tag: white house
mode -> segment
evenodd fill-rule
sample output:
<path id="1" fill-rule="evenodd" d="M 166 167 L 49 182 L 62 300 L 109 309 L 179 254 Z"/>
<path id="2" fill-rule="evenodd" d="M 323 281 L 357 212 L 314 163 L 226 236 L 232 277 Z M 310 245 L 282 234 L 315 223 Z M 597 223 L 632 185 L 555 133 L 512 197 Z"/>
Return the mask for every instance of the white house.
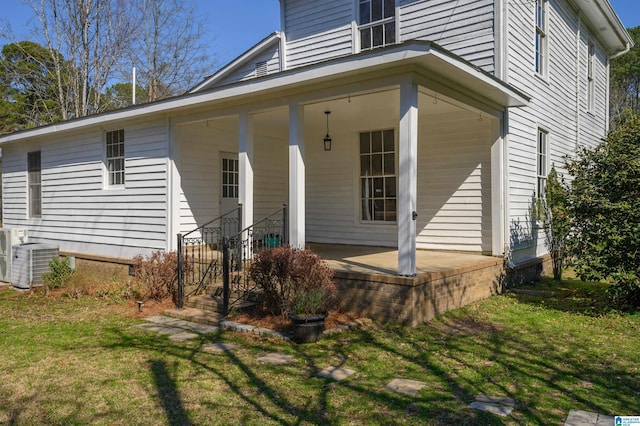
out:
<path id="1" fill-rule="evenodd" d="M 416 249 L 466 251 L 498 256 L 508 253 L 516 263 L 541 255 L 545 248 L 531 227 L 531 202 L 544 185 L 548 169 L 580 145 L 595 146 L 607 132 L 609 60 L 628 50 L 632 41 L 607 0 L 281 0 L 281 31 L 272 34 L 182 96 L 6 135 L 0 138 L 3 157 L 3 226 L 28 228 L 30 241 L 57 242 L 62 251 L 111 258 L 127 258 L 157 250 L 176 250 L 176 234 L 188 232 L 240 202 L 243 206 L 243 225 L 250 225 L 287 202 L 290 211 L 289 234 L 291 245 L 300 247 L 310 242 L 398 247 L 398 275 L 411 276 L 416 273 Z M 325 151 L 323 138 L 330 133 L 332 149 Z"/>

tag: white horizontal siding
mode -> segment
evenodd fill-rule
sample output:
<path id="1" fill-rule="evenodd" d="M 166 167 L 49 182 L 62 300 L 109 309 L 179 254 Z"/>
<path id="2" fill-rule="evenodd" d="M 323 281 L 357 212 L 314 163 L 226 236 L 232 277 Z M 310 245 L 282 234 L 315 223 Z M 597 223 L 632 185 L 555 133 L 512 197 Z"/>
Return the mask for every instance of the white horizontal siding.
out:
<path id="1" fill-rule="evenodd" d="M 434 41 L 446 49 L 480 67 L 488 72 L 493 72 L 495 67 L 494 14 L 494 0 L 400 0 L 399 16 L 400 40 L 403 42 L 414 39 L 418 39 Z"/>
<path id="2" fill-rule="evenodd" d="M 202 124 L 197 124 L 180 127 L 176 130 L 175 139 L 180 145 L 180 158 L 179 171 L 181 178 L 180 222 L 180 233 L 189 232 L 220 215 L 220 153 L 238 153 L 238 132 L 236 123 L 228 122 L 222 130 Z M 254 142 L 254 220 L 257 221 L 279 209 L 287 202 L 288 186 L 288 145 L 286 140 L 270 138 L 256 134 Z"/>
<path id="3" fill-rule="evenodd" d="M 418 148 L 418 195 L 417 248 L 487 252 L 491 251 L 491 174 L 490 149 L 491 121 L 487 119 L 479 121 L 477 115 L 464 112 L 423 117 L 419 123 L 420 141 Z"/>
<path id="4" fill-rule="evenodd" d="M 294 68 L 353 53 L 352 42 L 352 23 L 354 19 L 354 2 L 342 0 L 329 0 L 320 2 L 312 0 L 287 0 L 282 2 L 285 16 L 284 29 L 286 36 L 286 58 L 287 68 Z"/>
<path id="5" fill-rule="evenodd" d="M 549 165 L 554 164 L 562 173 L 565 156 L 575 155 L 576 144 L 594 146 L 604 134 L 606 119 L 606 59 L 599 50 L 595 68 L 596 82 L 596 109 L 591 112 L 586 112 L 587 104 L 586 78 L 588 27 L 583 23 L 579 28 L 577 13 L 563 0 L 549 0 L 548 5 L 548 68 L 546 76 L 541 77 L 534 72 L 535 2 L 509 2 L 507 25 L 508 29 L 508 60 L 507 82 L 532 96 L 532 100 L 528 107 L 511 109 L 509 113 L 509 145 L 508 150 L 509 196 L 509 210 L 507 218 L 509 225 L 509 239 L 514 261 L 520 261 L 546 252 L 543 235 L 537 233 L 532 213 L 536 183 L 537 129 L 542 128 L 549 132 Z M 578 30 L 581 35 L 576 46 Z"/>
<path id="6" fill-rule="evenodd" d="M 166 202 L 166 158 L 167 152 L 166 123 L 162 121 L 125 126 L 125 187 L 121 189 L 105 188 L 104 149 L 103 134 L 100 130 L 20 145 L 10 145 L 3 148 L 4 226 L 28 227 L 30 240 L 38 242 L 50 242 L 59 244 L 61 250 L 98 255 L 131 258 L 138 254 L 147 254 L 154 250 L 166 249 L 166 225 L 167 221 Z M 42 218 L 27 218 L 26 153 L 35 150 L 41 150 L 42 174 Z"/>

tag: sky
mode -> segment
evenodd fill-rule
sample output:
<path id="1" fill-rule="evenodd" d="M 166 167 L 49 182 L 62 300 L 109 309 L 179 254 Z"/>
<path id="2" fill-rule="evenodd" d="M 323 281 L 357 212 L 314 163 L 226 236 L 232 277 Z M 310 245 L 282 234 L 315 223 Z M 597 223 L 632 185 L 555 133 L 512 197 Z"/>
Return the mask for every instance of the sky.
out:
<path id="1" fill-rule="evenodd" d="M 210 53 L 217 58 L 219 67 L 225 65 L 271 33 L 280 29 L 279 0 L 193 0 L 198 13 L 210 24 Z M 5 28 L 8 22 L 18 39 L 29 35 L 28 24 L 32 14 L 31 8 L 23 4 L 24 0 L 0 0 L 0 29 Z M 640 0 L 610 0 L 613 7 L 620 17 L 624 25 L 628 28 L 640 26 Z M 0 38 L 0 45 L 10 41 Z"/>

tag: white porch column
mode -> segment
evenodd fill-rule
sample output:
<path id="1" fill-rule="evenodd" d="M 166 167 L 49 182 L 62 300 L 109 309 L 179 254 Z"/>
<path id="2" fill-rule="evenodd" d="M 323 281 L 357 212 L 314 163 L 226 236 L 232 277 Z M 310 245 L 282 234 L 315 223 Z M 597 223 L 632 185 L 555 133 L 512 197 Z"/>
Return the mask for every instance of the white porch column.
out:
<path id="1" fill-rule="evenodd" d="M 239 186 L 238 202 L 242 205 L 242 220 L 241 227 L 243 229 L 253 224 L 254 220 L 254 189 L 253 166 L 254 149 L 253 126 L 253 119 L 252 115 L 246 112 L 239 113 Z"/>
<path id="2" fill-rule="evenodd" d="M 304 151 L 304 107 L 298 104 L 290 104 L 289 107 L 289 240 L 291 248 L 305 248 L 305 174 Z"/>
<path id="3" fill-rule="evenodd" d="M 491 146 L 491 207 L 492 229 L 492 256 L 502 256 L 505 252 L 505 212 L 504 208 L 505 204 L 504 178 L 505 174 L 505 149 L 504 149 L 506 138 L 505 128 L 506 117 L 503 116 L 500 120 L 494 120 L 492 127 L 492 133 L 493 142 Z"/>
<path id="4" fill-rule="evenodd" d="M 418 86 L 413 82 L 403 82 L 400 87 L 400 114 L 399 137 L 399 165 L 398 188 L 397 220 L 398 232 L 398 275 L 407 276 L 414 276 L 416 272 L 416 220 L 415 213 L 417 209 L 417 155 L 418 133 Z"/>

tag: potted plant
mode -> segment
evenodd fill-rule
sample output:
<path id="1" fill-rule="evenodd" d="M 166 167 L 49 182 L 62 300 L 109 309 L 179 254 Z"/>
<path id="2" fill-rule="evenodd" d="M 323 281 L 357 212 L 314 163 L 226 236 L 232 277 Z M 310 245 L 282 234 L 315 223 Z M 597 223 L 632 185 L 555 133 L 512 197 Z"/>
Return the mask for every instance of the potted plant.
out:
<path id="1" fill-rule="evenodd" d="M 250 274 L 261 293 L 264 308 L 275 314 L 291 318 L 293 331 L 293 341 L 300 343 L 306 343 L 318 340 L 324 329 L 324 322 L 329 309 L 334 305 L 336 288 L 333 282 L 333 272 L 326 262 L 310 250 L 301 250 L 282 247 L 262 251 L 255 256 L 250 267 Z"/>

